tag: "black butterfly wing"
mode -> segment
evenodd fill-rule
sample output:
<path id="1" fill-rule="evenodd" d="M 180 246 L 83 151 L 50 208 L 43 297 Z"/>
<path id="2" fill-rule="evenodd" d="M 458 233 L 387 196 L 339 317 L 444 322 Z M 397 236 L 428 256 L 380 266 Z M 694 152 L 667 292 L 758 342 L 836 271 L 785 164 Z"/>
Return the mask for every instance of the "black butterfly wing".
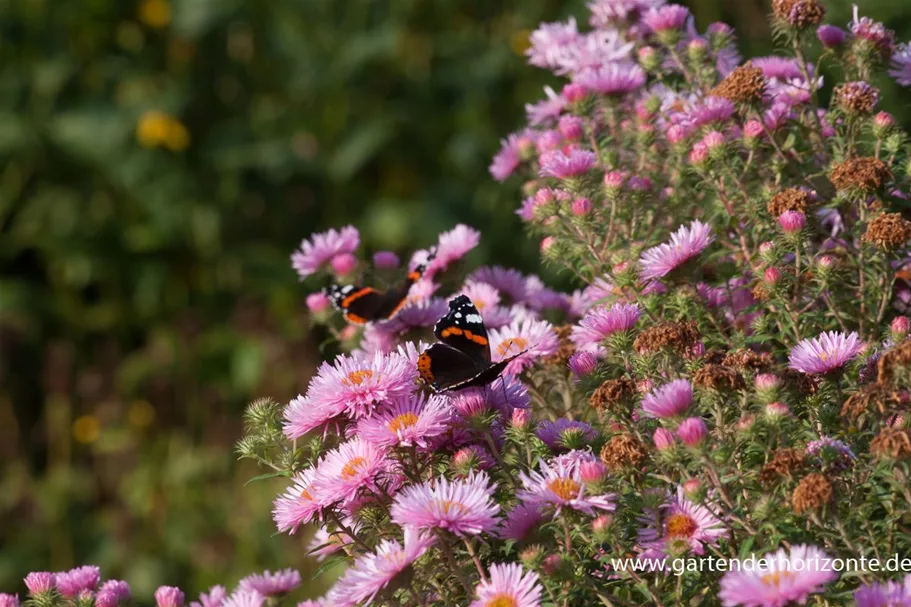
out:
<path id="1" fill-rule="evenodd" d="M 489 366 L 491 357 L 488 335 L 482 319 L 477 309 L 468 297 L 464 295 L 460 295 L 449 301 L 449 312 L 434 326 L 434 334 L 442 342 L 464 353 L 477 362 L 480 366 L 485 367 Z"/>
<path id="2" fill-rule="evenodd" d="M 435 392 L 441 392 L 468 387 L 466 383 L 471 381 L 484 371 L 486 367 L 460 350 L 444 343 L 435 343 L 422 352 L 418 358 L 417 365 L 420 376 Z"/>

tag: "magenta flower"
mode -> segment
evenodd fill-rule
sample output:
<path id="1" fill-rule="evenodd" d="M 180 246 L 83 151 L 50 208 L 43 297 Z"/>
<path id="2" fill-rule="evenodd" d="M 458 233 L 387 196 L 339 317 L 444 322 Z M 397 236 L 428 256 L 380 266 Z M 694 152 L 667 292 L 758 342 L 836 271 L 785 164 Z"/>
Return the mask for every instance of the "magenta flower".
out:
<path id="1" fill-rule="evenodd" d="M 601 306 L 590 309 L 572 330 L 571 339 L 578 349 L 591 352 L 597 350 L 604 340 L 614 334 L 631 330 L 635 325 L 641 314 L 638 305 L 634 304 L 615 303 L 611 308 Z"/>
<path id="2" fill-rule="evenodd" d="M 824 585 L 838 578 L 838 573 L 832 570 L 831 565 L 826 566 L 831 560 L 824 552 L 815 546 L 803 545 L 793 545 L 789 553 L 781 548 L 775 553 L 766 554 L 763 558 L 767 567 L 741 567 L 726 574 L 721 580 L 719 596 L 724 607 L 784 607 L 790 604 L 805 604 L 810 594 L 821 591 Z"/>
<path id="3" fill-rule="evenodd" d="M 378 483 L 387 479 L 392 463 L 387 457 L 386 451 L 370 443 L 359 437 L 355 437 L 329 452 L 319 463 L 313 485 L 315 498 L 320 504 L 329 505 L 337 502 L 350 503 L 364 490 L 378 492 Z"/>
<path id="4" fill-rule="evenodd" d="M 564 448 L 564 433 L 569 432 L 580 433 L 586 443 L 590 443 L 596 440 L 599 435 L 598 431 L 588 423 L 564 418 L 560 418 L 554 421 L 544 421 L 539 424 L 536 433 L 539 439 L 552 449 Z"/>
<path id="5" fill-rule="evenodd" d="M 450 481 L 442 477 L 417 485 L 406 487 L 395 498 L 390 510 L 391 520 L 400 525 L 411 525 L 419 529 L 439 528 L 460 536 L 473 535 L 492 530 L 497 525 L 497 514 L 500 508 L 492 498 L 495 487 L 484 473 L 476 473 L 463 480 Z"/>
<path id="6" fill-rule="evenodd" d="M 356 435 L 381 448 L 400 446 L 408 447 L 415 446 L 424 449 L 432 448 L 434 439 L 449 431 L 453 415 L 452 409 L 445 398 L 434 396 L 428 398 L 421 394 L 395 400 L 392 404 L 383 407 L 371 417 L 360 420 L 357 426 Z"/>
<path id="7" fill-rule="evenodd" d="M 520 564 L 494 564 L 489 567 L 489 580 L 480 581 L 476 589 L 476 598 L 469 607 L 541 607 L 541 596 L 543 591 L 537 573 L 525 571 Z"/>
<path id="8" fill-rule="evenodd" d="M 691 259 L 695 258 L 714 241 L 714 237 L 709 226 L 697 220 L 686 226 L 681 226 L 671 237 L 671 242 L 650 248 L 643 252 L 640 258 L 641 269 L 640 278 L 645 281 L 657 279 L 665 276 Z"/>
<path id="9" fill-rule="evenodd" d="M 335 607 L 350 607 L 361 604 L 370 605 L 377 594 L 392 582 L 428 550 L 435 543 L 435 538 L 428 534 L 422 534 L 413 527 L 407 526 L 404 529 L 404 540 L 403 544 L 395 540 L 386 539 L 381 541 L 375 552 L 361 556 L 354 563 L 341 577 L 327 595 L 329 604 Z"/>
<path id="10" fill-rule="evenodd" d="M 836 26 L 827 24 L 819 26 L 816 32 L 818 40 L 827 48 L 836 48 L 841 46 L 844 42 L 848 34 L 842 29 Z"/>
<path id="11" fill-rule="evenodd" d="M 592 68 L 581 72 L 575 77 L 573 82 L 582 86 L 589 90 L 603 95 L 620 96 L 628 94 L 641 88 L 645 83 L 647 79 L 645 71 L 635 63 L 629 62 L 611 62 L 596 68 Z"/>
<path id="12" fill-rule="evenodd" d="M 464 224 L 458 224 L 451 230 L 440 234 L 436 248 L 436 253 L 435 257 L 428 266 L 426 272 L 426 277 L 433 277 L 437 272 L 445 270 L 453 263 L 461 259 L 480 243 L 480 232 Z"/>
<path id="13" fill-rule="evenodd" d="M 154 594 L 157 607 L 183 607 L 185 599 L 184 593 L 178 587 L 160 586 Z"/>
<path id="14" fill-rule="evenodd" d="M 685 445 L 692 447 L 698 446 L 706 438 L 708 431 L 704 421 L 698 417 L 691 417 L 682 421 L 677 428 L 677 434 Z"/>
<path id="15" fill-rule="evenodd" d="M 24 582 L 26 586 L 31 594 L 39 594 L 53 590 L 56 586 L 56 577 L 54 573 L 48 572 L 31 572 L 25 577 Z"/>
<path id="16" fill-rule="evenodd" d="M 573 374 L 575 379 L 578 380 L 592 373 L 596 368 L 598 364 L 598 358 L 594 353 L 586 351 L 578 351 L 572 354 L 568 362 L 568 367 Z"/>
<path id="17" fill-rule="evenodd" d="M 895 36 L 894 32 L 885 27 L 883 23 L 874 21 L 868 17 L 860 18 L 857 5 L 855 3 L 853 13 L 853 21 L 849 24 L 851 32 L 857 40 L 864 42 L 878 52 L 883 59 L 887 60 L 892 56 L 896 49 Z"/>
<path id="18" fill-rule="evenodd" d="M 540 175 L 544 177 L 551 177 L 559 179 L 564 179 L 584 174 L 596 165 L 598 157 L 595 153 L 577 148 L 571 148 L 567 151 L 556 150 L 540 155 Z"/>
<path id="19" fill-rule="evenodd" d="M 672 30 L 681 30 L 685 24 L 690 14 L 689 9 L 676 3 L 651 9 L 643 15 L 642 20 L 649 28 L 655 32 L 660 32 Z"/>
<path id="20" fill-rule="evenodd" d="M 289 592 L 300 585 L 301 581 L 301 577 L 299 572 L 290 568 L 277 571 L 274 573 L 268 570 L 260 574 L 256 574 L 250 575 L 240 580 L 238 588 L 244 590 L 250 590 L 255 591 L 267 597 L 285 594 Z"/>
<path id="21" fill-rule="evenodd" d="M 126 582 L 118 580 L 108 580 L 102 584 L 95 597 L 95 607 L 116 607 L 121 603 L 131 598 L 131 591 L 130 587 Z"/>
<path id="22" fill-rule="evenodd" d="M 729 534 L 723 522 L 706 506 L 693 503 L 687 498 L 683 487 L 678 487 L 675 495 L 669 496 L 667 501 L 656 509 L 650 509 L 637 518 L 644 526 L 638 532 L 638 542 L 644 550 L 642 557 L 647 558 L 658 558 L 665 557 L 670 553 L 679 554 L 682 549 L 700 555 L 704 553 L 706 545 L 716 545 L 719 539 Z"/>
<path id="23" fill-rule="evenodd" d="M 902 583 L 893 581 L 882 583 L 876 582 L 870 585 L 863 586 L 854 592 L 855 607 L 911 607 L 911 575 L 907 575 Z"/>
<path id="24" fill-rule="evenodd" d="M 228 596 L 226 590 L 223 586 L 217 585 L 210 588 L 208 594 L 204 593 L 200 593 L 198 602 L 194 601 L 190 603 L 190 607 L 222 607 Z"/>
<path id="25" fill-rule="evenodd" d="M 672 447 L 676 440 L 676 438 L 673 433 L 666 429 L 660 427 L 655 430 L 653 437 L 653 441 L 657 450 L 662 451 Z"/>
<path id="26" fill-rule="evenodd" d="M 510 376 L 502 376 L 487 386 L 460 390 L 449 396 L 449 402 L 456 412 L 464 418 L 469 419 L 476 415 L 488 413 L 493 410 L 498 411 L 506 417 L 512 415 L 513 409 L 526 409 L 530 402 L 530 397 L 524 385 Z"/>
<path id="27" fill-rule="evenodd" d="M 539 464 L 540 471 L 533 471 L 529 474 L 518 473 L 524 489 L 517 491 L 517 497 L 525 504 L 539 507 L 552 506 L 557 514 L 565 506 L 592 516 L 596 515 L 594 510 L 614 511 L 613 494 L 589 496 L 578 465 L 567 461 L 554 460 L 549 464 L 542 459 Z"/>
<path id="28" fill-rule="evenodd" d="M 81 592 L 95 590 L 101 580 L 100 568 L 96 566 L 82 566 L 70 570 L 66 572 L 56 573 L 56 579 L 57 589 L 65 598 L 74 598 Z"/>
<path id="29" fill-rule="evenodd" d="M 786 234 L 792 234 L 800 232 L 806 226 L 806 217 L 804 213 L 800 211 L 793 210 L 791 211 L 787 211 L 780 215 L 778 218 L 779 223 Z"/>
<path id="30" fill-rule="evenodd" d="M 20 603 L 19 602 L 18 595 L 14 595 L 5 593 L 0 593 L 0 607 L 19 607 Z"/>
<path id="31" fill-rule="evenodd" d="M 481 266 L 466 279 L 466 283 L 471 282 L 476 282 L 489 284 L 501 293 L 506 294 L 515 303 L 523 302 L 527 297 L 527 280 L 525 276 L 516 270 L 499 266 Z"/>
<path id="32" fill-rule="evenodd" d="M 223 601 L 223 607 L 262 607 L 266 601 L 266 597 L 256 591 L 250 590 L 238 589 Z"/>
<path id="33" fill-rule="evenodd" d="M 534 364 L 538 360 L 555 354 L 559 347 L 559 340 L 553 327 L 549 322 L 541 320 L 525 319 L 515 321 L 504 327 L 493 329 L 489 332 L 489 339 L 493 361 L 499 361 L 524 352 L 507 365 L 505 373 L 515 375 Z"/>
<path id="34" fill-rule="evenodd" d="M 315 273 L 338 256 L 351 255 L 359 247 L 359 232 L 352 226 L 347 226 L 338 231 L 332 229 L 322 233 L 313 234 L 309 240 L 302 241 L 300 249 L 294 252 L 291 257 L 292 265 L 302 280 Z"/>
<path id="35" fill-rule="evenodd" d="M 530 64 L 538 67 L 553 69 L 558 68 L 561 64 L 567 48 L 578 40 L 580 36 L 576 22 L 574 18 L 570 18 L 567 22 L 543 23 L 529 37 L 530 46 L 526 52 Z"/>
<path id="36" fill-rule="evenodd" d="M 310 522 L 316 513 L 320 511 L 321 505 L 316 498 L 314 484 L 316 477 L 316 468 L 308 468 L 296 474 L 293 478 L 292 483 L 285 493 L 276 498 L 273 505 L 272 517 L 279 531 L 284 532 L 294 533 L 300 525 Z"/>
<path id="37" fill-rule="evenodd" d="M 344 412 L 346 407 L 345 403 L 341 401 L 328 402 L 322 401 L 317 406 L 308 398 L 300 395 L 290 401 L 284 410 L 284 418 L 283 431 L 286 437 L 293 440 L 302 436 L 317 428 L 325 428 L 334 421 L 339 421 L 340 417 Z"/>
<path id="38" fill-rule="evenodd" d="M 499 538 L 504 540 L 521 541 L 533 530 L 537 528 L 544 520 L 544 516 L 539 507 L 535 505 L 519 504 L 513 510 L 508 513 L 506 518 L 498 527 L 494 535 Z"/>
<path id="39" fill-rule="evenodd" d="M 489 167 L 489 171 L 495 180 L 500 182 L 504 181 L 515 172 L 521 162 L 521 158 L 520 139 L 518 134 L 511 134 L 505 139 L 501 141 L 501 148 L 494 157 Z"/>
<path id="40" fill-rule="evenodd" d="M 712 96 L 708 96 L 698 103 L 693 106 L 689 111 L 687 116 L 690 123 L 690 128 L 697 128 L 712 123 L 725 124 L 730 120 L 734 113 L 735 108 L 733 103 L 726 99 Z"/>
<path id="41" fill-rule="evenodd" d="M 546 123 L 550 123 L 557 119 L 562 113 L 566 107 L 567 101 L 565 98 L 555 92 L 549 87 L 544 87 L 546 98 L 535 104 L 526 104 L 525 108 L 530 125 L 537 126 Z"/>
<path id="42" fill-rule="evenodd" d="M 892 61 L 891 68 L 888 73 L 892 76 L 899 85 L 907 87 L 911 87 L 911 45 L 907 44 L 902 44 L 897 51 L 892 57 Z"/>
<path id="43" fill-rule="evenodd" d="M 852 332 L 847 335 L 843 333 L 831 331 L 822 333 L 818 337 L 802 340 L 798 345 L 791 349 L 789 357 L 789 367 L 807 374 L 825 374 L 840 368 L 864 350 L 865 345 L 860 339 L 857 333 Z"/>
<path id="44" fill-rule="evenodd" d="M 641 14 L 651 8 L 663 5 L 666 0 L 594 0 L 587 5 L 592 14 L 591 19 L 592 25 L 599 28 L 606 27 L 617 22 L 635 22 Z"/>
<path id="45" fill-rule="evenodd" d="M 686 412 L 693 400 L 693 388 L 691 383 L 684 379 L 677 379 L 655 389 L 644 398 L 640 406 L 647 416 L 657 418 L 667 418 L 679 416 Z"/>

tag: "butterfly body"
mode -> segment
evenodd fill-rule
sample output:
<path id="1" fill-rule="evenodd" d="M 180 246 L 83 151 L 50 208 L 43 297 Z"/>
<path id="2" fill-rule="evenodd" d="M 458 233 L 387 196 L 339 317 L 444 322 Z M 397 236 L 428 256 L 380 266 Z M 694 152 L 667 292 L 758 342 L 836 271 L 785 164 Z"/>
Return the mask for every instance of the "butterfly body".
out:
<path id="1" fill-rule="evenodd" d="M 331 285 L 323 290 L 335 307 L 341 311 L 346 321 L 353 324 L 362 325 L 367 323 L 392 319 L 407 303 L 410 289 L 423 275 L 428 265 L 435 258 L 432 250 L 424 263 L 420 264 L 406 276 L 406 280 L 384 292 L 368 286 L 348 285 Z"/>
<path id="2" fill-rule="evenodd" d="M 467 296 L 461 294 L 449 302 L 449 312 L 434 326 L 434 334 L 440 341 L 427 348 L 418 358 L 418 370 L 422 380 L 437 392 L 453 391 L 487 385 L 496 379 L 513 359 L 521 355 L 524 351 L 497 362 L 491 362 L 490 346 L 483 320 L 475 307 Z"/>

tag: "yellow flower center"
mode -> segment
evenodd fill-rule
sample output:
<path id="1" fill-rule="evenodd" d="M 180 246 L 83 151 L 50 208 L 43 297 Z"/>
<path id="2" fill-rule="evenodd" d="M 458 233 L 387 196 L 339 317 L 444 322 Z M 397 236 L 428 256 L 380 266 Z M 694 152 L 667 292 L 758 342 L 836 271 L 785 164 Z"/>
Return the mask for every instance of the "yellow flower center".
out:
<path id="1" fill-rule="evenodd" d="M 342 380 L 343 385 L 347 386 L 360 385 L 365 381 L 373 377 L 374 373 L 370 370 L 359 370 L 351 372 L 347 375 L 347 378 Z"/>
<path id="2" fill-rule="evenodd" d="M 484 604 L 484 607 L 517 607 L 518 604 L 514 598 L 505 594 L 498 594 Z"/>
<path id="3" fill-rule="evenodd" d="M 563 500 L 570 500 L 577 497 L 581 488 L 580 484 L 572 479 L 566 478 L 558 478 L 548 482 L 547 487 L 555 494 Z"/>
<path id="4" fill-rule="evenodd" d="M 407 428 L 415 425 L 419 419 L 418 415 L 412 412 L 406 412 L 397 416 L 388 422 L 387 427 L 391 432 L 398 432 Z"/>
<path id="5" fill-rule="evenodd" d="M 441 508 L 443 513 L 447 515 L 451 512 L 457 512 L 461 514 L 469 513 L 469 509 L 463 504 L 459 502 L 448 500 L 436 500 L 436 504 Z"/>
<path id="6" fill-rule="evenodd" d="M 821 351 L 818 355 L 818 357 L 821 361 L 826 362 L 829 360 L 829 356 L 827 352 Z"/>
<path id="7" fill-rule="evenodd" d="M 528 341 L 526 339 L 519 337 L 509 338 L 505 340 L 498 346 L 497 351 L 501 357 L 505 357 L 507 354 L 518 353 L 526 349 L 528 345 Z"/>
<path id="8" fill-rule="evenodd" d="M 358 473 L 360 468 L 367 460 L 363 457 L 358 456 L 352 459 L 342 468 L 341 475 L 344 479 L 349 479 L 353 477 Z"/>
<path id="9" fill-rule="evenodd" d="M 765 585 L 770 586 L 779 587 L 783 581 L 785 581 L 795 578 L 794 574 L 789 571 L 775 571 L 762 576 L 761 580 Z"/>
<path id="10" fill-rule="evenodd" d="M 672 538 L 689 538 L 699 528 L 695 521 L 687 515 L 682 513 L 678 513 L 670 516 L 667 520 L 665 526 L 665 530 L 667 535 Z"/>
<path id="11" fill-rule="evenodd" d="M 310 501 L 314 500 L 312 495 L 309 491 L 309 489 L 305 489 L 301 491 L 300 496 L 303 500 Z"/>

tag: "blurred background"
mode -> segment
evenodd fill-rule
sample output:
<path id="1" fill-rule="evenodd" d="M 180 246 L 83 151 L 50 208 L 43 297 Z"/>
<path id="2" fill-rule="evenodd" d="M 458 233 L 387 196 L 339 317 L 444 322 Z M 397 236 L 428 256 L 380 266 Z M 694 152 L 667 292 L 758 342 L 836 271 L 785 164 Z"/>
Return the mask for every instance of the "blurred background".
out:
<path id="1" fill-rule="evenodd" d="M 315 566 L 306 556 L 306 535 L 276 536 L 270 517 L 271 500 L 284 483 L 268 481 L 243 486 L 258 470 L 235 461 L 232 444 L 240 436 L 242 407 L 254 397 L 271 396 L 282 403 L 303 390 L 320 354 L 302 302 L 307 292 L 289 266 L 289 254 L 309 233 L 344 223 L 355 223 L 368 247 L 410 252 L 461 221 L 485 233 L 477 258 L 538 272 L 536 244 L 522 238 L 515 210 L 518 184 L 495 185 L 486 172 L 501 137 L 524 124 L 523 104 L 537 100 L 551 77 L 523 62 L 528 34 L 541 21 L 583 16 L 582 2 L 551 0 L 81 0 L 0 0 L 0 521 L 0 590 L 22 592 L 21 578 L 32 569 L 59 570 L 87 562 L 101 565 L 106 576 L 129 579 L 137 596 L 148 597 L 161 582 L 181 586 L 190 594 L 265 568 L 298 567 L 308 579 Z M 690 1 L 700 28 L 723 19 L 738 28 L 744 54 L 770 54 L 766 0 Z M 904 40 L 911 38 L 911 3 L 863 0 L 861 12 L 885 21 Z M 883 106 L 908 124 L 911 103 L 885 80 Z M 829 22 L 844 25 L 851 17 L 848 2 L 831 2 Z M 303 595 L 322 591 L 317 581 Z"/>

